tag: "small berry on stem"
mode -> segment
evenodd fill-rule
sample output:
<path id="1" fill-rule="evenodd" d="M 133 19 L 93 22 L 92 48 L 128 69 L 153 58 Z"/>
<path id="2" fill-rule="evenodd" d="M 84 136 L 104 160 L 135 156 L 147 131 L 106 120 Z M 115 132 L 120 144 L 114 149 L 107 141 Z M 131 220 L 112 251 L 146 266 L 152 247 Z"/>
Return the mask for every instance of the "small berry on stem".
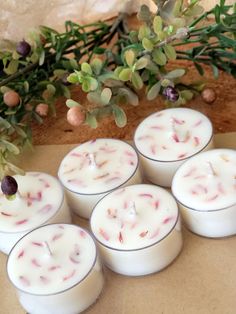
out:
<path id="1" fill-rule="evenodd" d="M 164 87 L 163 94 L 166 98 L 168 100 L 172 102 L 176 102 L 179 98 L 179 94 L 177 90 L 173 87 L 171 86 L 167 86 L 165 89 Z"/>
<path id="2" fill-rule="evenodd" d="M 4 195 L 5 194 L 7 196 L 11 196 L 16 194 L 18 189 L 18 185 L 14 177 L 8 175 L 4 177 L 1 182 L 1 189 Z"/>
<path id="3" fill-rule="evenodd" d="M 3 100 L 5 104 L 9 107 L 14 107 L 18 105 L 20 101 L 20 97 L 18 93 L 12 90 L 5 92 L 3 96 Z"/>
<path id="4" fill-rule="evenodd" d="M 17 45 L 16 49 L 17 53 L 21 55 L 23 57 L 24 57 L 28 56 L 31 51 L 31 47 L 29 43 L 24 40 L 23 40 L 21 41 L 17 44 Z"/>
<path id="5" fill-rule="evenodd" d="M 82 108 L 78 106 L 69 109 L 67 113 L 67 121 L 73 126 L 77 126 L 77 127 L 84 123 L 86 116 L 84 110 Z"/>

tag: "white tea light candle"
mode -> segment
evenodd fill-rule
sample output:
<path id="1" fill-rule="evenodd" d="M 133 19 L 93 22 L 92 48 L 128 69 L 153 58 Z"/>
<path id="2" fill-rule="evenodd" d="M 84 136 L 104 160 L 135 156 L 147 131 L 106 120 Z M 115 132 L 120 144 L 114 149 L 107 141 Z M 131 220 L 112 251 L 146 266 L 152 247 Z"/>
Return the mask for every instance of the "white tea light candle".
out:
<path id="1" fill-rule="evenodd" d="M 142 182 L 139 169 L 138 155 L 132 146 L 122 141 L 114 139 L 97 139 L 82 144 L 68 153 L 62 161 L 58 172 L 58 176 L 65 188 L 68 198 L 69 206 L 79 215 L 85 218 L 89 218 L 93 208 L 99 199 L 109 192 L 119 187 Z"/>
<path id="2" fill-rule="evenodd" d="M 101 266 L 97 255 L 95 243 L 87 231 L 75 225 L 65 224 L 52 224 L 40 227 L 25 235 L 14 247 L 9 255 L 7 265 L 7 270 L 9 278 L 12 283 L 17 289 L 19 300 L 24 309 L 31 314 L 73 314 L 81 312 L 95 302 L 102 290 L 104 281 Z"/>
<path id="3" fill-rule="evenodd" d="M 180 221 L 177 204 L 171 194 L 162 188 L 152 185 L 140 184 L 130 186 L 113 191 L 98 202 L 93 211 L 90 220 L 92 232 L 97 242 L 101 253 L 101 257 L 106 265 L 115 272 L 126 275 L 133 276 L 145 275 L 159 271 L 171 263 L 180 252 L 182 245 L 182 236 L 180 228 Z"/>
<path id="4" fill-rule="evenodd" d="M 184 222 L 190 230 L 197 234 L 208 237 L 224 237 L 236 234 L 236 151 L 229 149 L 216 149 L 201 153 L 185 162 L 177 171 L 173 179 L 172 191 L 178 202 Z"/>
<path id="5" fill-rule="evenodd" d="M 52 176 L 48 174 L 40 172 L 27 172 L 24 176 L 18 175 L 14 176 L 18 184 L 18 192 L 14 200 L 9 200 L 2 194 L 0 194 L 0 250 L 5 253 L 8 254 L 11 249 L 18 240 L 25 234 L 35 228 L 46 223 L 52 223 L 63 222 L 67 223 L 71 222 L 71 218 L 68 206 L 67 205 L 62 187 L 58 180 Z"/>
<path id="6" fill-rule="evenodd" d="M 153 114 L 148 117 L 140 124 L 136 130 L 134 138 L 134 142 L 139 154 L 141 163 L 143 167 L 145 177 L 149 181 L 155 184 L 170 188 L 173 176 L 177 169 L 185 160 L 201 151 L 213 148 L 213 132 L 211 123 L 207 117 L 201 113 L 191 109 L 183 108 L 173 108 L 171 109 L 166 109 Z"/>

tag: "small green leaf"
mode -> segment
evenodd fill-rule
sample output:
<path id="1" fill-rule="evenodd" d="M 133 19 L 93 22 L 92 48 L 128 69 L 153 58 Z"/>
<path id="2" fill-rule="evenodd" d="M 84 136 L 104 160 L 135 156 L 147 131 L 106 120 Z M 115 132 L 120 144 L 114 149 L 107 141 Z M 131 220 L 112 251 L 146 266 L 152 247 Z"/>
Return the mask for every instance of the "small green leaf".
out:
<path id="1" fill-rule="evenodd" d="M 12 59 L 9 63 L 9 64 L 5 69 L 4 67 L 4 72 L 9 75 L 13 74 L 17 71 L 19 63 L 19 61 L 17 60 Z"/>
<path id="2" fill-rule="evenodd" d="M 187 101 L 191 100 L 192 99 L 194 95 L 193 92 L 192 92 L 189 90 L 184 90 L 180 91 L 180 93 L 181 97 L 185 99 Z"/>
<path id="3" fill-rule="evenodd" d="M 124 68 L 124 70 L 123 68 L 119 74 L 119 79 L 123 81 L 129 81 L 131 77 L 131 74 L 132 72 L 130 68 Z"/>
<path id="4" fill-rule="evenodd" d="M 148 100 L 152 100 L 156 98 L 158 95 L 160 91 L 161 87 L 161 83 L 159 80 L 157 83 L 152 86 L 149 90 L 147 94 L 147 98 Z"/>
<path id="5" fill-rule="evenodd" d="M 147 26 L 146 25 L 142 25 L 139 29 L 138 37 L 140 41 L 141 40 L 146 37 L 147 38 L 149 38 L 151 33 L 151 29 Z"/>
<path id="6" fill-rule="evenodd" d="M 20 127 L 16 125 L 14 125 L 15 130 L 17 133 L 19 135 L 23 138 L 27 138 L 27 135 L 23 129 L 23 128 Z"/>
<path id="7" fill-rule="evenodd" d="M 165 45 L 163 48 L 166 55 L 169 60 L 175 60 L 176 58 L 176 52 L 173 46 L 169 45 Z"/>
<path id="8" fill-rule="evenodd" d="M 143 4 L 140 9 L 140 10 L 137 15 L 138 19 L 141 21 L 148 22 L 150 20 L 151 14 L 149 7 L 147 5 Z"/>
<path id="9" fill-rule="evenodd" d="M 125 88 L 119 88 L 118 95 L 120 96 L 124 96 L 129 104 L 134 105 L 132 106 L 137 106 L 139 104 L 139 100 L 138 97 L 131 89 L 127 88 L 123 87 Z"/>
<path id="10" fill-rule="evenodd" d="M 10 142 L 6 140 L 2 139 L 0 141 L 0 146 L 4 146 L 7 149 L 12 153 L 16 155 L 18 155 L 20 152 L 19 148 L 17 146 Z"/>
<path id="11" fill-rule="evenodd" d="M 12 90 L 12 89 L 6 86 L 1 86 L 0 89 L 1 93 L 3 94 L 11 90 Z"/>
<path id="12" fill-rule="evenodd" d="M 110 88 L 104 88 L 101 93 L 101 100 L 104 105 L 110 104 L 109 103 L 112 96 L 112 92 Z"/>
<path id="13" fill-rule="evenodd" d="M 9 162 L 5 163 L 7 164 L 8 169 L 12 171 L 14 173 L 21 175 L 25 175 L 25 174 L 24 170 Z"/>
<path id="14" fill-rule="evenodd" d="M 86 80 L 89 85 L 89 90 L 92 91 L 96 90 L 98 86 L 98 82 L 95 78 L 91 77 L 88 77 Z"/>
<path id="15" fill-rule="evenodd" d="M 145 57 L 141 57 L 140 60 L 139 58 L 135 64 L 135 70 L 140 70 L 146 67 L 148 63 L 149 60 Z"/>
<path id="16" fill-rule="evenodd" d="M 162 66 L 166 64 L 167 60 L 166 56 L 165 55 L 161 50 L 161 49 L 158 48 L 154 50 L 152 54 L 153 58 L 153 59 L 157 64 Z"/>
<path id="17" fill-rule="evenodd" d="M 195 62 L 194 61 L 194 65 L 199 73 L 199 74 L 203 76 L 204 72 L 204 71 L 201 65 Z"/>
<path id="18" fill-rule="evenodd" d="M 66 101 L 66 105 L 68 108 L 77 107 L 81 107 L 81 105 L 77 102 L 71 99 L 67 99 Z"/>
<path id="19" fill-rule="evenodd" d="M 64 97 L 68 98 L 67 99 L 71 97 L 71 95 L 70 91 L 68 87 L 64 85 L 61 85 L 62 90 Z"/>
<path id="20" fill-rule="evenodd" d="M 181 77 L 185 74 L 185 70 L 183 69 L 178 69 L 171 71 L 165 75 L 165 78 L 168 79 L 175 79 Z"/>
<path id="21" fill-rule="evenodd" d="M 124 110 L 117 105 L 113 104 L 115 105 L 112 105 L 112 110 L 115 120 L 116 125 L 121 128 L 125 126 L 127 123 L 127 118 L 125 113 Z"/>
<path id="22" fill-rule="evenodd" d="M 135 54 L 133 50 L 131 49 L 127 50 L 126 50 L 124 54 L 125 60 L 128 66 L 131 67 L 132 67 L 133 64 L 135 59 Z"/>
<path id="23" fill-rule="evenodd" d="M 155 16 L 155 17 L 153 21 L 153 28 L 155 33 L 158 34 L 161 30 L 162 32 L 162 18 L 159 16 Z"/>
<path id="24" fill-rule="evenodd" d="M 90 64 L 86 63 L 88 62 L 83 62 L 81 66 L 81 70 L 86 73 L 90 75 L 92 75 L 92 70 Z"/>
<path id="25" fill-rule="evenodd" d="M 56 89 L 52 84 L 48 84 L 47 86 L 47 90 L 49 94 L 49 95 L 51 98 L 54 94 L 55 96 L 56 90 Z"/>
<path id="26" fill-rule="evenodd" d="M 74 84 L 79 82 L 79 79 L 77 74 L 75 73 L 70 74 L 67 78 L 67 81 L 70 83 Z"/>
<path id="27" fill-rule="evenodd" d="M 42 49 L 39 56 L 39 66 L 42 66 L 44 64 L 45 58 L 45 51 L 46 50 Z"/>
<path id="28" fill-rule="evenodd" d="M 28 81 L 24 81 L 23 84 L 25 92 L 28 93 L 29 91 L 29 85 Z"/>
<path id="29" fill-rule="evenodd" d="M 103 62 L 98 58 L 94 58 L 91 62 L 90 64 L 93 72 L 97 75 L 99 75 L 101 71 L 103 64 Z"/>
<path id="30" fill-rule="evenodd" d="M 102 95 L 98 92 L 97 91 L 93 92 L 89 92 L 87 95 L 87 98 L 89 102 L 95 104 L 102 105 L 101 96 Z"/>
<path id="31" fill-rule="evenodd" d="M 218 79 L 219 75 L 219 72 L 218 67 L 213 64 L 211 64 L 212 70 L 213 70 L 213 74 L 215 79 Z"/>
<path id="32" fill-rule="evenodd" d="M 72 69 L 78 69 L 79 67 L 78 62 L 74 59 L 69 59 L 69 62 Z"/>
<path id="33" fill-rule="evenodd" d="M 148 51 L 152 51 L 154 46 L 152 42 L 152 41 L 145 37 L 142 39 L 142 45 L 144 48 L 145 49 Z"/>
<path id="34" fill-rule="evenodd" d="M 97 120 L 94 114 L 87 112 L 86 117 L 85 123 L 87 123 L 90 127 L 95 129 L 96 127 L 97 129 Z"/>
<path id="35" fill-rule="evenodd" d="M 133 72 L 131 76 L 131 81 L 135 89 L 141 89 L 143 86 L 143 82 L 141 77 L 138 72 Z"/>

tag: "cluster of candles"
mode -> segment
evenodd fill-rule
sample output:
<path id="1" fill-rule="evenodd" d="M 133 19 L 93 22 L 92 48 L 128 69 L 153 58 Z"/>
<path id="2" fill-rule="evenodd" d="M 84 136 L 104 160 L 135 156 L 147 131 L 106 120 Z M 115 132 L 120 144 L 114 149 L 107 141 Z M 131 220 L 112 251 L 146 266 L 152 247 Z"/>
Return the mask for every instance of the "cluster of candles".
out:
<path id="1" fill-rule="evenodd" d="M 102 268 L 103 264 L 115 272 L 130 276 L 140 276 L 160 271 L 172 262 L 179 254 L 182 248 L 181 217 L 188 228 L 198 235 L 217 238 L 236 234 L 236 151 L 228 149 L 213 149 L 213 128 L 208 118 L 199 112 L 189 109 L 175 108 L 165 110 L 152 114 L 139 125 L 134 136 L 134 147 L 123 141 L 112 139 L 98 139 L 83 143 L 68 153 L 61 162 L 58 172 L 59 180 L 47 174 L 38 172 L 29 172 L 24 176 L 15 176 L 19 187 L 19 192 L 14 200 L 9 200 L 0 194 L 0 250 L 8 255 L 7 270 L 10 280 L 17 290 L 20 302 L 25 310 L 32 314 L 66 314 L 79 313 L 94 303 L 102 291 L 104 283 Z M 90 232 L 71 223 L 70 210 L 90 221 Z M 167 189 L 172 188 L 172 195 Z"/>

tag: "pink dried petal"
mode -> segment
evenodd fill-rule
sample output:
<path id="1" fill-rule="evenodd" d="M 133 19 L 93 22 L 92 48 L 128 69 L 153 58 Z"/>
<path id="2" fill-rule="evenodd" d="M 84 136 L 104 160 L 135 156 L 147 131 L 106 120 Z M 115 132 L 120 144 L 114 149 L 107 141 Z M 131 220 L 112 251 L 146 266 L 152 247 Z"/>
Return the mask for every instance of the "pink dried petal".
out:
<path id="1" fill-rule="evenodd" d="M 219 197 L 219 194 L 216 194 L 211 197 L 206 199 L 207 202 L 213 201 Z"/>
<path id="2" fill-rule="evenodd" d="M 148 230 L 142 232 L 138 235 L 143 238 L 144 237 L 148 234 Z"/>
<path id="3" fill-rule="evenodd" d="M 124 154 L 128 156 L 133 157 L 135 156 L 134 153 L 126 150 L 124 153 Z"/>
<path id="4" fill-rule="evenodd" d="M 44 185 L 45 188 L 49 188 L 50 186 L 50 185 L 45 179 L 41 178 L 38 180 L 41 181 Z"/>
<path id="5" fill-rule="evenodd" d="M 195 146 L 199 146 L 200 142 L 200 141 L 199 137 L 196 137 L 195 135 L 194 140 Z"/>
<path id="6" fill-rule="evenodd" d="M 76 170 L 76 168 L 70 168 L 72 169 L 68 169 L 68 170 L 63 172 L 63 175 L 72 173 L 72 172 Z"/>
<path id="7" fill-rule="evenodd" d="M 46 214 L 54 207 L 50 204 L 46 204 L 46 205 L 42 207 L 42 208 L 38 210 L 38 213 Z"/>
<path id="8" fill-rule="evenodd" d="M 183 158 L 187 156 L 187 153 L 182 153 L 178 155 L 177 158 L 179 159 Z"/>
<path id="9" fill-rule="evenodd" d="M 101 227 L 99 230 L 99 234 L 107 241 L 109 241 L 109 236 L 106 231 L 104 231 Z"/>
<path id="10" fill-rule="evenodd" d="M 202 122 L 202 120 L 198 120 L 193 126 L 195 127 L 199 126 Z"/>
<path id="11" fill-rule="evenodd" d="M 139 141 L 151 139 L 153 139 L 153 136 L 147 135 L 143 135 L 145 136 L 141 136 L 136 139 Z"/>
<path id="12" fill-rule="evenodd" d="M 24 224 L 28 222 L 28 219 L 22 219 L 24 220 L 20 220 L 14 223 L 17 225 L 21 225 Z"/>
<path id="13" fill-rule="evenodd" d="M 39 242 L 32 242 L 32 244 L 36 246 L 43 247 L 43 243 Z"/>
<path id="14" fill-rule="evenodd" d="M 158 130 L 162 130 L 165 128 L 162 126 L 151 126 L 150 129 Z"/>
<path id="15" fill-rule="evenodd" d="M 86 232 L 82 230 L 80 230 L 79 233 L 82 238 L 86 238 Z"/>
<path id="16" fill-rule="evenodd" d="M 155 145 L 151 145 L 150 148 L 151 153 L 155 155 L 157 151 L 157 146 Z"/>
<path id="17" fill-rule="evenodd" d="M 152 239 L 159 235 L 160 231 L 159 227 L 158 229 L 157 229 L 151 234 L 150 239 Z"/>
<path id="18" fill-rule="evenodd" d="M 164 224 L 166 224 L 173 220 L 174 217 L 169 217 L 165 218 L 162 222 Z"/>
<path id="19" fill-rule="evenodd" d="M 176 133 L 175 132 L 172 136 L 172 137 L 174 140 L 174 141 L 178 143 L 179 141 L 180 143 L 180 141 Z"/>
<path id="20" fill-rule="evenodd" d="M 158 200 L 154 202 L 154 206 L 155 210 L 157 210 L 160 204 L 160 201 Z"/>
<path id="21" fill-rule="evenodd" d="M 202 179 L 206 178 L 206 175 L 201 175 L 194 177 L 194 180 Z"/>
<path id="22" fill-rule="evenodd" d="M 62 267 L 58 265 L 54 265 L 48 268 L 49 271 L 53 271 L 61 268 Z"/>
<path id="23" fill-rule="evenodd" d="M 13 215 L 3 212 L 1 212 L 1 215 L 8 217 L 12 217 Z"/>
<path id="24" fill-rule="evenodd" d="M 37 267 L 42 267 L 40 263 L 38 262 L 36 258 L 33 258 L 31 261 L 32 264 Z"/>
<path id="25" fill-rule="evenodd" d="M 218 190 L 221 194 L 225 194 L 225 189 L 224 191 L 223 184 L 220 182 L 219 181 L 217 188 Z"/>
<path id="26" fill-rule="evenodd" d="M 173 117 L 172 116 L 172 121 L 175 123 L 179 125 L 182 125 L 186 122 L 183 120 L 181 120 L 177 118 Z"/>
<path id="27" fill-rule="evenodd" d="M 110 161 L 106 160 L 98 164 L 97 165 L 98 168 L 101 168 L 109 162 Z"/>
<path id="28" fill-rule="evenodd" d="M 102 179 L 110 175 L 108 174 L 110 173 L 107 173 L 100 175 L 96 177 L 94 177 L 94 180 L 97 180 Z"/>
<path id="29" fill-rule="evenodd" d="M 40 280 L 44 283 L 42 284 L 47 284 L 51 281 L 46 277 L 41 275 L 40 278 Z"/>
<path id="30" fill-rule="evenodd" d="M 25 253 L 26 252 L 22 249 L 18 255 L 17 257 L 18 259 L 23 257 Z"/>
<path id="31" fill-rule="evenodd" d="M 52 241 L 55 241 L 61 238 L 63 235 L 61 232 L 60 234 L 56 234 L 52 237 Z"/>
<path id="32" fill-rule="evenodd" d="M 79 157 L 79 158 L 84 156 L 80 153 L 79 153 L 74 152 L 69 155 L 70 156 L 75 157 Z"/>
<path id="33" fill-rule="evenodd" d="M 108 184 L 114 181 L 122 179 L 118 176 L 116 176 L 111 178 L 110 178 L 105 181 L 105 184 Z"/>
<path id="34" fill-rule="evenodd" d="M 108 218 L 117 218 L 117 212 L 116 208 L 115 210 L 110 208 L 108 209 L 107 210 Z"/>
<path id="35" fill-rule="evenodd" d="M 113 153 L 117 151 L 117 149 L 112 148 L 104 146 L 105 147 L 101 147 L 98 149 L 107 153 Z"/>
<path id="36" fill-rule="evenodd" d="M 67 275 L 63 277 L 63 281 L 65 281 L 71 278 L 75 275 L 76 271 L 75 268 L 72 272 Z"/>
<path id="37" fill-rule="evenodd" d="M 149 193 L 141 193 L 137 195 L 141 197 L 153 198 L 153 195 Z"/>
<path id="38" fill-rule="evenodd" d="M 188 177 L 192 175 L 196 170 L 196 167 L 192 167 L 183 177 Z"/>
<path id="39" fill-rule="evenodd" d="M 119 232 L 118 239 L 120 243 L 123 243 L 123 236 L 121 232 Z"/>
<path id="40" fill-rule="evenodd" d="M 22 285 L 26 286 L 30 286 L 30 282 L 29 279 L 24 276 L 19 276 L 19 279 Z"/>

